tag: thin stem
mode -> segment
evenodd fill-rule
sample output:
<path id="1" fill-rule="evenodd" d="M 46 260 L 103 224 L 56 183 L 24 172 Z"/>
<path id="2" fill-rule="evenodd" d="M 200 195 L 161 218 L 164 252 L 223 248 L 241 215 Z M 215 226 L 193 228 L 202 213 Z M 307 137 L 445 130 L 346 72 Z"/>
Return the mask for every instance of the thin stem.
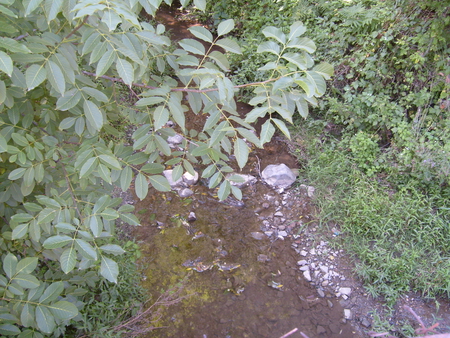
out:
<path id="1" fill-rule="evenodd" d="M 89 17 L 89 15 L 87 15 L 82 22 L 69 33 L 64 39 L 64 40 L 69 38 L 70 37 L 84 25 L 87 21 Z"/>

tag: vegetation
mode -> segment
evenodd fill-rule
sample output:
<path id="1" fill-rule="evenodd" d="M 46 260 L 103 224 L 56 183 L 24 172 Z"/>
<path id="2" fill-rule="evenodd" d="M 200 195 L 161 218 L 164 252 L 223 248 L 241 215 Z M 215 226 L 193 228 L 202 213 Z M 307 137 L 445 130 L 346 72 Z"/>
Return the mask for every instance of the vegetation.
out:
<path id="1" fill-rule="evenodd" d="M 339 224 L 346 246 L 358 261 L 356 271 L 366 282 L 367 289 L 372 296 L 383 295 L 391 306 L 402 292 L 412 290 L 420 292 L 426 296 L 450 295 L 449 255 L 450 251 L 449 215 L 450 177 L 450 59 L 450 18 L 448 1 L 377 1 L 365 0 L 343 1 L 263 1 L 261 6 L 256 5 L 244 6 L 244 1 L 237 0 L 231 3 L 217 2 L 212 5 L 213 18 L 225 18 L 232 15 L 241 19 L 238 39 L 249 45 L 260 43 L 254 32 L 259 28 L 277 22 L 282 28 L 297 19 L 304 23 L 318 47 L 315 59 L 332 63 L 336 69 L 331 86 L 307 122 L 296 119 L 297 131 L 307 151 L 298 150 L 299 158 L 304 167 L 304 174 L 321 193 L 318 200 L 321 205 L 323 224 Z M 257 70 L 265 60 L 250 52 L 233 69 L 235 81 L 252 81 L 260 76 Z"/>
<path id="2" fill-rule="evenodd" d="M 228 35 L 235 26 L 233 18 L 218 22 L 215 37 L 203 27 L 196 26 L 189 29 L 197 39 L 184 39 L 173 47 L 163 25 L 151 25 L 138 17 L 142 9 L 153 16 L 162 0 L 115 0 L 106 2 L 87 0 L 0 0 L 0 226 L 1 271 L 0 276 L 0 334 L 39 338 L 45 335 L 67 335 L 77 330 L 88 331 L 95 335 L 106 335 L 114 320 L 118 304 L 130 307 L 130 313 L 137 307 L 140 294 L 137 290 L 135 269 L 116 239 L 116 222 L 120 220 L 131 225 L 139 225 L 133 207 L 112 196 L 114 186 L 126 191 L 133 187 L 138 198 L 145 199 L 150 185 L 161 191 L 170 191 L 170 185 L 162 173 L 167 166 L 173 166 L 172 179 L 177 180 L 185 171 L 194 174 L 194 165 L 208 179 L 210 188 L 218 188 L 218 198 L 224 199 L 231 194 L 241 199 L 241 191 L 230 183 L 240 177 L 224 177 L 232 170 L 227 161 L 232 154 L 241 168 L 246 164 L 251 144 L 260 147 L 270 140 L 278 127 L 289 138 L 289 131 L 285 122 L 293 123 L 294 113 L 306 117 L 309 104 L 315 105 L 326 88 L 325 82 L 333 73 L 333 67 L 326 63 L 316 65 L 310 54 L 316 50 L 314 42 L 304 36 L 306 26 L 295 20 L 282 29 L 267 25 L 261 30 L 262 42 L 254 52 L 265 56 L 260 69 L 264 74 L 262 80 L 237 86 L 228 76 L 230 66 L 226 54 L 241 54 L 241 47 Z M 253 94 L 250 103 L 255 107 L 244 119 L 236 112 L 234 96 L 237 88 L 252 88 Z M 138 126 L 128 143 L 114 138 L 119 132 L 115 126 L 123 123 Z M 202 130 L 188 130 L 186 120 L 189 114 L 201 114 L 207 117 Z M 166 140 L 177 133 L 184 135 L 180 150 L 172 150 Z M 255 135 L 251 122 L 267 117 L 259 136 Z M 203 11 L 206 6 L 205 0 L 194 0 L 194 5 Z M 120 278 L 118 261 L 124 265 L 126 273 Z M 101 310 L 102 318 L 93 314 Z M 212 47 L 221 47 L 224 53 Z"/>

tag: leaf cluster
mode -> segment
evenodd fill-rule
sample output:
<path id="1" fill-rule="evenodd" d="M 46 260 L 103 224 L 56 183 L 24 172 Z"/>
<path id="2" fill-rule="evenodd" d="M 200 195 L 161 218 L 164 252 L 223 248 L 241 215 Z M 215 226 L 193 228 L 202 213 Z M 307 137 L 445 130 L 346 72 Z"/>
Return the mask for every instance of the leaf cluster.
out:
<path id="1" fill-rule="evenodd" d="M 26 1 L 0 0 L 0 245 L 1 263 L 0 284 L 0 334 L 39 337 L 45 334 L 62 335 L 66 326 L 80 320 L 84 305 L 99 284 L 120 283 L 118 262 L 125 251 L 115 240 L 117 221 L 139 226 L 132 205 L 123 205 L 121 199 L 112 197 L 114 187 L 126 191 L 133 189 L 139 199 L 145 199 L 151 188 L 161 191 L 171 191 L 171 185 L 163 173 L 170 165 L 174 182 L 184 174 L 199 171 L 222 200 L 231 194 L 240 199 L 243 193 L 232 182 L 241 180 L 238 175 L 231 175 L 230 157 L 234 157 L 239 168 L 245 167 L 252 144 L 260 148 L 271 139 L 276 127 L 289 137 L 285 121 L 292 124 L 294 112 L 306 117 L 309 104 L 318 104 L 316 99 L 325 93 L 325 82 L 334 70 L 327 63 L 315 65 L 312 56 L 316 45 L 303 35 L 306 29 L 300 22 L 294 22 L 286 33 L 274 26 L 266 27 L 262 32 L 265 38 L 256 53 L 267 55 L 267 63 L 260 70 L 266 74 L 265 80 L 243 85 L 255 90 L 251 104 L 255 107 L 249 115 L 241 117 L 236 110 L 235 95 L 239 87 L 229 77 L 230 63 L 227 55 L 241 53 L 241 46 L 229 35 L 236 26 L 232 18 L 219 22 L 215 35 L 200 25 L 189 29 L 196 39 L 183 39 L 173 46 L 162 25 L 152 25 L 139 19 L 141 9 L 152 15 L 161 4 L 161 0 L 115 0 L 106 2 L 93 0 L 36 0 Z M 128 140 L 111 140 L 106 134 L 116 132 L 111 123 L 122 115 L 136 128 Z M 188 117 L 201 114 L 206 118 L 201 130 L 190 129 Z M 268 116 L 261 135 L 256 135 L 252 122 Z M 184 140 L 176 147 L 170 146 L 168 138 L 177 134 Z M 119 95 L 126 90 L 134 98 L 132 106 Z M 206 0 L 193 0 L 194 5 L 201 10 L 205 10 Z"/>

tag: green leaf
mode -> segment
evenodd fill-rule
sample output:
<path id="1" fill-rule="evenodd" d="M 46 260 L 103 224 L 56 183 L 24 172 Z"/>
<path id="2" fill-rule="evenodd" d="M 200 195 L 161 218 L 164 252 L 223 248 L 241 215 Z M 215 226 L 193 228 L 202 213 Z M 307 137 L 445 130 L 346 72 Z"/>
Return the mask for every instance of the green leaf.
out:
<path id="1" fill-rule="evenodd" d="M 242 200 L 242 191 L 237 187 L 232 185 L 231 187 L 231 191 L 235 198 L 239 200 Z"/>
<path id="2" fill-rule="evenodd" d="M 115 51 L 111 49 L 112 50 L 109 50 L 102 56 L 97 65 L 96 72 L 97 76 L 101 76 L 105 74 L 109 69 L 117 57 L 117 55 Z"/>
<path id="3" fill-rule="evenodd" d="M 205 53 L 205 48 L 202 43 L 196 40 L 192 39 L 184 39 L 179 42 L 179 43 L 182 48 L 187 51 L 197 55 L 204 55 Z"/>
<path id="4" fill-rule="evenodd" d="M 248 141 L 252 143 L 258 147 L 261 147 L 259 138 L 256 135 L 253 131 L 243 128 L 236 128 L 236 129 L 242 137 L 243 137 Z"/>
<path id="5" fill-rule="evenodd" d="M 183 171 L 183 166 L 179 165 L 176 165 L 172 172 L 172 179 L 175 183 L 178 179 L 180 179 L 183 174 L 184 170 Z"/>
<path id="6" fill-rule="evenodd" d="M 26 172 L 27 168 L 18 168 L 9 173 L 8 178 L 10 180 L 16 180 L 24 176 L 25 172 Z"/>
<path id="7" fill-rule="evenodd" d="M 107 96 L 102 92 L 94 88 L 90 87 L 82 87 L 81 90 L 91 96 L 98 100 L 100 102 L 108 102 L 109 100 Z"/>
<path id="8" fill-rule="evenodd" d="M 262 30 L 262 32 L 265 36 L 267 38 L 273 38 L 280 42 L 281 44 L 285 44 L 286 42 L 286 37 L 285 35 L 280 28 L 274 27 L 272 26 L 268 26 Z"/>
<path id="9" fill-rule="evenodd" d="M 122 249 L 119 245 L 111 244 L 107 244 L 99 247 L 99 249 L 103 251 L 104 252 L 116 255 L 120 255 L 126 252 L 126 251 Z"/>
<path id="10" fill-rule="evenodd" d="M 63 282 L 59 281 L 58 282 L 54 282 L 47 287 L 44 292 L 40 297 L 38 302 L 42 304 L 47 304 L 57 299 L 61 294 L 64 290 L 64 286 Z"/>
<path id="11" fill-rule="evenodd" d="M 4 103 L 7 98 L 6 86 L 4 82 L 5 81 L 0 81 L 0 105 Z M 6 146 L 5 147 L 6 149 Z"/>
<path id="12" fill-rule="evenodd" d="M 103 154 L 98 156 L 101 162 L 102 162 L 112 169 L 119 170 L 123 169 L 122 168 L 118 160 L 112 156 L 110 155 Z"/>
<path id="13" fill-rule="evenodd" d="M 309 113 L 308 110 L 308 106 L 307 102 L 304 98 L 300 98 L 296 100 L 296 106 L 299 113 L 302 117 L 306 119 Z"/>
<path id="14" fill-rule="evenodd" d="M 35 315 L 34 306 L 28 303 L 25 303 L 23 307 L 21 312 L 20 319 L 22 326 L 27 327 L 29 327 L 33 325 L 35 319 Z"/>
<path id="15" fill-rule="evenodd" d="M 47 22 L 49 23 L 56 18 L 57 15 L 61 10 L 64 0 L 50 0 L 47 2 L 51 5 L 50 6 L 47 10 Z"/>
<path id="16" fill-rule="evenodd" d="M 73 245 L 72 246 L 64 250 L 60 258 L 61 268 L 64 273 L 67 274 L 73 270 L 76 264 L 76 251 Z"/>
<path id="17" fill-rule="evenodd" d="M 171 155 L 171 150 L 167 142 L 160 136 L 156 134 L 155 133 L 154 137 L 158 148 L 164 155 L 169 156 Z"/>
<path id="18" fill-rule="evenodd" d="M 28 0 L 30 1 L 26 2 L 25 12 L 24 15 L 25 17 L 32 13 L 42 2 L 44 0 Z"/>
<path id="19" fill-rule="evenodd" d="M 98 216 L 92 215 L 91 216 L 89 220 L 89 227 L 95 237 L 99 237 L 101 235 L 102 229 L 102 225 L 100 220 Z"/>
<path id="20" fill-rule="evenodd" d="M 213 51 L 207 56 L 214 60 L 217 64 L 223 71 L 228 72 L 230 68 L 230 64 L 229 64 L 228 60 L 224 54 L 218 51 Z"/>
<path id="21" fill-rule="evenodd" d="M 290 31 L 288 37 L 288 39 L 289 41 L 300 36 L 306 32 L 306 28 L 303 24 L 302 22 L 297 22 L 299 21 L 295 22 L 290 26 Z"/>
<path id="22" fill-rule="evenodd" d="M 36 257 L 26 257 L 19 261 L 16 267 L 16 273 L 23 273 L 28 274 L 32 272 L 36 269 L 38 262 L 38 258 Z"/>
<path id="23" fill-rule="evenodd" d="M 73 304 L 67 301 L 59 301 L 57 302 L 52 304 L 47 307 L 51 310 L 51 311 L 55 317 L 61 320 L 68 320 L 78 315 L 78 311 L 77 307 Z"/>
<path id="24" fill-rule="evenodd" d="M 118 24 L 122 22 L 122 20 L 119 15 L 112 10 L 106 10 L 108 11 L 104 11 L 103 16 L 101 21 L 106 24 L 109 30 L 110 31 L 114 31 L 116 28 Z"/>
<path id="25" fill-rule="evenodd" d="M 223 201 L 225 199 L 229 196 L 231 189 L 231 185 L 229 181 L 228 180 L 224 180 L 221 184 L 218 190 L 218 192 L 217 194 L 219 198 L 219 200 Z"/>
<path id="26" fill-rule="evenodd" d="M 13 254 L 9 253 L 8 253 L 3 260 L 3 269 L 7 276 L 11 279 L 14 275 L 16 272 L 17 263 L 17 259 Z"/>
<path id="27" fill-rule="evenodd" d="M 45 224 L 49 223 L 54 220 L 54 219 L 56 216 L 56 210 L 48 208 L 46 208 L 40 212 L 38 218 L 38 224 Z"/>
<path id="28" fill-rule="evenodd" d="M 113 283 L 117 283 L 117 279 L 119 272 L 118 266 L 116 262 L 111 259 L 104 256 L 102 256 L 101 261 L 100 271 L 101 275 L 109 281 Z"/>
<path id="29" fill-rule="evenodd" d="M 96 261 L 97 259 L 97 252 L 90 244 L 85 241 L 81 239 L 76 239 L 75 241 L 78 251 L 81 255 L 87 259 L 93 260 Z"/>
<path id="30" fill-rule="evenodd" d="M 299 54 L 295 53 L 286 53 L 282 55 L 282 58 L 290 62 L 295 65 L 301 70 L 305 70 L 308 68 L 307 65 L 307 60 Z"/>
<path id="31" fill-rule="evenodd" d="M 102 112 L 99 109 L 95 103 L 91 101 L 85 100 L 83 104 L 83 107 L 85 115 L 87 119 L 87 120 L 95 130 L 100 131 L 103 125 L 104 121 Z"/>
<path id="32" fill-rule="evenodd" d="M 125 84 L 131 86 L 134 80 L 134 71 L 133 67 L 131 63 L 121 58 L 117 58 L 116 65 L 117 70 L 120 77 L 121 77 Z"/>
<path id="33" fill-rule="evenodd" d="M 280 54 L 280 47 L 276 42 L 272 41 L 267 41 L 260 44 L 257 49 L 257 53 L 261 53 L 268 52 L 275 54 L 277 56 L 281 55 Z"/>
<path id="34" fill-rule="evenodd" d="M 134 214 L 128 213 L 121 213 L 120 215 L 120 219 L 126 223 L 133 226 L 137 226 L 141 224 L 140 223 L 136 216 Z"/>
<path id="35" fill-rule="evenodd" d="M 293 112 L 291 112 L 284 108 L 280 106 L 273 106 L 274 110 L 280 114 L 285 120 L 292 124 L 293 123 L 292 118 Z"/>
<path id="36" fill-rule="evenodd" d="M 168 122 L 169 118 L 169 113 L 167 109 L 163 106 L 160 106 L 156 108 L 154 112 L 154 126 L 155 130 L 159 130 L 160 129 Z"/>
<path id="37" fill-rule="evenodd" d="M 183 131 L 185 131 L 185 116 L 183 108 L 181 104 L 181 95 L 173 94 L 170 96 L 168 106 L 169 106 L 170 112 L 174 120 L 178 125 L 181 129 Z"/>
<path id="38" fill-rule="evenodd" d="M 234 154 L 236 158 L 238 164 L 241 169 L 246 165 L 248 158 L 249 152 L 249 148 L 246 143 L 241 139 L 239 138 L 235 140 L 234 145 Z"/>
<path id="39" fill-rule="evenodd" d="M 116 210 L 109 208 L 105 208 L 100 214 L 104 219 L 109 221 L 117 219 L 119 216 L 118 212 Z"/>
<path id="40" fill-rule="evenodd" d="M 5 336 L 9 336 L 18 335 L 21 333 L 21 330 L 16 326 L 12 324 L 1 324 L 0 327 L 0 334 Z"/>
<path id="41" fill-rule="evenodd" d="M 39 329 L 40 330 L 45 333 L 49 334 L 53 332 L 56 326 L 55 321 L 53 316 L 47 308 L 48 307 L 44 306 L 38 305 L 36 308 L 36 322 Z"/>
<path id="42" fill-rule="evenodd" d="M 245 122 L 250 123 L 254 122 L 255 121 L 259 118 L 265 116 L 268 111 L 269 111 L 269 107 L 265 106 L 261 107 L 257 107 L 253 109 L 246 115 Z"/>
<path id="43" fill-rule="evenodd" d="M 261 141 L 261 146 L 262 146 L 267 142 L 269 142 L 272 138 L 275 132 L 275 127 L 271 124 L 270 120 L 267 120 L 263 125 L 261 129 L 261 133 L 260 137 Z"/>
<path id="44" fill-rule="evenodd" d="M 13 39 L 5 37 L 0 37 L 0 47 L 2 47 L 13 53 L 31 53 L 31 52 L 26 46 L 26 45 L 19 42 Z"/>
<path id="45" fill-rule="evenodd" d="M 195 6 L 199 9 L 204 12 L 206 8 L 206 0 L 195 0 L 193 1 Z"/>
<path id="46" fill-rule="evenodd" d="M 235 41 L 228 38 L 224 38 L 217 41 L 216 44 L 217 45 L 221 47 L 227 51 L 230 52 L 237 54 L 242 54 L 241 48 L 239 46 Z"/>
<path id="47" fill-rule="evenodd" d="M 326 62 L 322 62 L 314 67 L 313 70 L 321 75 L 327 80 L 329 80 L 334 73 L 334 67 L 330 64 Z"/>
<path id="48" fill-rule="evenodd" d="M 40 85 L 47 77 L 47 72 L 44 66 L 42 65 L 32 64 L 26 71 L 25 76 L 28 90 L 31 90 Z"/>
<path id="49" fill-rule="evenodd" d="M 294 48 L 306 51 L 306 52 L 311 53 L 315 52 L 316 48 L 315 44 L 311 39 L 303 37 L 304 38 L 297 38 L 292 40 L 288 42 L 287 47 L 292 48 Z"/>
<path id="50" fill-rule="evenodd" d="M 223 21 L 218 25 L 217 32 L 218 36 L 222 36 L 228 33 L 232 30 L 233 30 L 235 24 L 233 19 L 229 19 L 224 21 Z"/>
<path id="51" fill-rule="evenodd" d="M 9 55 L 8 55 L 2 51 L 0 51 L 0 70 L 7 74 L 10 78 L 13 71 L 13 64 L 12 60 Z"/>
<path id="52" fill-rule="evenodd" d="M 73 241 L 73 238 L 66 235 L 56 235 L 46 239 L 43 244 L 44 248 L 49 249 L 55 249 L 63 247 L 67 244 Z"/>
<path id="53" fill-rule="evenodd" d="M 26 223 L 27 224 L 21 224 L 14 228 L 12 232 L 12 238 L 13 240 L 25 238 L 28 232 L 28 226 L 30 226 Z"/>
<path id="54" fill-rule="evenodd" d="M 32 275 L 22 273 L 17 275 L 13 278 L 13 281 L 17 283 L 19 285 L 24 288 L 31 289 L 37 288 L 40 284 L 39 280 L 34 276 Z"/>
<path id="55" fill-rule="evenodd" d="M 77 88 L 74 88 L 65 93 L 65 95 L 57 100 L 56 107 L 57 109 L 62 111 L 66 111 L 76 106 L 80 100 L 82 96 L 80 92 Z"/>
<path id="56" fill-rule="evenodd" d="M 48 79 L 52 86 L 56 91 L 64 96 L 65 90 L 65 84 L 66 84 L 65 80 L 64 75 L 60 68 L 57 64 L 50 60 L 48 60 L 46 64 L 46 68 L 48 76 Z"/>
<path id="57" fill-rule="evenodd" d="M 309 82 L 314 83 L 315 89 L 315 93 L 317 96 L 321 96 L 325 93 L 326 89 L 326 83 L 324 79 L 320 74 L 313 71 L 307 71 L 306 73 L 305 71 L 307 78 L 311 81 Z"/>
<path id="58" fill-rule="evenodd" d="M 127 191 L 131 183 L 133 177 L 131 168 L 128 166 L 126 166 L 122 171 L 120 177 L 120 184 L 122 191 Z"/>
<path id="59" fill-rule="evenodd" d="M 136 178 L 135 183 L 135 190 L 137 197 L 141 200 L 142 200 L 147 196 L 148 190 L 148 182 L 146 178 L 143 174 L 139 173 Z"/>
<path id="60" fill-rule="evenodd" d="M 290 138 L 290 133 L 288 129 L 283 121 L 275 118 L 270 119 L 273 121 L 282 132 L 289 140 Z"/>
<path id="61" fill-rule="evenodd" d="M 213 37 L 211 33 L 205 28 L 201 26 L 193 26 L 187 29 L 196 37 L 204 41 L 212 43 L 213 39 Z"/>
<path id="62" fill-rule="evenodd" d="M 157 190 L 163 192 L 171 191 L 171 189 L 170 185 L 168 181 L 164 176 L 158 175 L 154 175 L 149 177 L 150 182 L 153 187 Z"/>
<path id="63" fill-rule="evenodd" d="M 142 106 L 153 105 L 158 104 L 165 101 L 165 98 L 161 97 L 144 97 L 146 98 L 139 99 L 135 104 L 135 106 Z"/>

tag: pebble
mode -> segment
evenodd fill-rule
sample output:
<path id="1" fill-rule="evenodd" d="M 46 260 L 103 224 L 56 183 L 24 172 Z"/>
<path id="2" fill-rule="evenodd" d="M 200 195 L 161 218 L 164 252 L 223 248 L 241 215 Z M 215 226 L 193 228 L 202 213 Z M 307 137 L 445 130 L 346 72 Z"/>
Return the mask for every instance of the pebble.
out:
<path id="1" fill-rule="evenodd" d="M 282 230 L 284 231 L 280 231 L 279 230 L 278 235 L 282 237 L 286 237 L 288 235 L 286 231 Z"/>
<path id="2" fill-rule="evenodd" d="M 347 287 L 342 287 L 340 288 L 339 289 L 339 293 L 343 295 L 349 296 L 351 293 L 352 292 L 351 288 Z"/>
<path id="3" fill-rule="evenodd" d="M 309 267 L 306 265 L 302 266 L 298 269 L 301 271 L 309 271 Z"/>
<path id="4" fill-rule="evenodd" d="M 317 290 L 319 297 L 324 298 L 325 296 L 325 294 L 323 290 L 321 289 L 317 289 Z"/>
<path id="5" fill-rule="evenodd" d="M 251 234 L 250 234 L 254 239 L 259 240 L 265 239 L 264 238 L 265 236 L 266 235 L 260 232 L 251 232 Z"/>
<path id="6" fill-rule="evenodd" d="M 325 273 L 325 274 L 328 273 L 329 269 L 327 266 L 321 265 L 319 267 L 321 271 Z"/>
<path id="7" fill-rule="evenodd" d="M 321 334 L 326 333 L 326 329 L 323 327 L 319 325 L 317 327 L 317 334 Z"/>
<path id="8" fill-rule="evenodd" d="M 308 262 L 305 260 L 301 260 L 297 262 L 297 265 L 302 266 L 307 264 Z"/>
<path id="9" fill-rule="evenodd" d="M 197 220 L 196 214 L 194 212 L 190 212 L 187 218 L 188 223 L 189 222 L 192 222 L 196 220 Z"/>
<path id="10" fill-rule="evenodd" d="M 301 252 L 300 250 L 300 255 L 305 257 L 309 254 L 304 250 L 302 250 Z"/>
<path id="11" fill-rule="evenodd" d="M 344 309 L 344 318 L 348 320 L 350 320 L 352 318 L 352 314 L 350 309 Z"/>
<path id="12" fill-rule="evenodd" d="M 312 280 L 309 269 L 303 272 L 303 274 L 305 279 L 310 282 Z"/>
<path id="13" fill-rule="evenodd" d="M 181 198 L 185 198 L 193 195 L 194 193 L 191 189 L 187 188 L 183 188 L 185 189 L 180 189 L 178 192 L 178 194 Z"/>
<path id="14" fill-rule="evenodd" d="M 284 216 L 282 212 L 279 211 L 275 213 L 274 216 L 277 217 L 283 217 Z"/>
<path id="15" fill-rule="evenodd" d="M 332 308 L 333 307 L 333 303 L 329 300 L 327 300 L 327 303 L 330 308 Z"/>

